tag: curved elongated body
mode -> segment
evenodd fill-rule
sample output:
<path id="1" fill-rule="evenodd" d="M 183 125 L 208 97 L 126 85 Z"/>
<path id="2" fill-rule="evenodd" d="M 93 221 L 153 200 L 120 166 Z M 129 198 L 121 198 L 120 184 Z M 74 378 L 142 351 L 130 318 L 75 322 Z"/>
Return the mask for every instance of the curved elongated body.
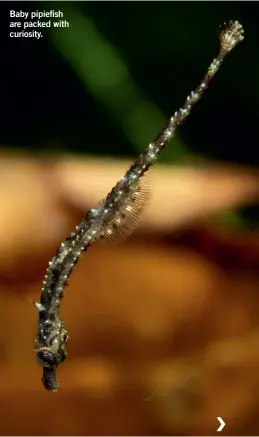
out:
<path id="1" fill-rule="evenodd" d="M 66 349 L 67 334 L 60 316 L 60 301 L 69 277 L 82 252 L 86 250 L 94 241 L 103 238 L 115 238 L 120 235 L 129 234 L 136 226 L 149 194 L 149 184 L 145 174 L 163 149 L 171 140 L 177 127 L 186 119 L 195 103 L 201 98 L 211 79 L 219 69 L 225 57 L 243 38 L 243 28 L 237 21 L 232 21 L 222 27 L 220 35 L 220 52 L 210 65 L 205 76 L 200 84 L 187 98 L 184 104 L 171 118 L 165 128 L 138 158 L 103 201 L 94 209 L 89 210 L 76 229 L 61 245 L 49 264 L 43 285 L 40 303 L 33 302 L 39 312 L 39 322 L 36 343 L 36 358 L 43 368 L 43 384 L 47 390 L 56 391 L 58 386 L 56 375 L 56 368 L 66 357 Z"/>

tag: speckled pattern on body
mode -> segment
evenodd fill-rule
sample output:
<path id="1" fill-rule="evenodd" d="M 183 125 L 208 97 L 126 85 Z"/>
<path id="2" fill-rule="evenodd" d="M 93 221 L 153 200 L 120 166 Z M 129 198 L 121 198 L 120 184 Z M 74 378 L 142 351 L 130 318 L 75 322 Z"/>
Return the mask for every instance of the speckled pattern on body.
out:
<path id="1" fill-rule="evenodd" d="M 127 235 L 135 229 L 150 192 L 149 180 L 145 175 L 160 153 L 173 137 L 176 129 L 188 116 L 193 106 L 202 96 L 207 87 L 209 82 L 218 71 L 225 57 L 243 38 L 243 27 L 236 21 L 231 21 L 222 26 L 220 33 L 220 49 L 219 54 L 211 63 L 200 85 L 190 93 L 182 107 L 173 115 L 164 129 L 139 157 L 102 202 L 94 209 L 89 210 L 77 228 L 61 245 L 56 254 L 51 260 L 44 280 L 40 302 L 33 302 L 39 313 L 39 322 L 36 343 L 36 354 L 37 360 L 43 368 L 43 374 L 42 381 L 45 388 L 50 391 L 57 391 L 58 384 L 56 376 L 56 367 L 65 360 L 67 354 L 65 347 L 68 336 L 60 316 L 60 301 L 69 277 L 82 252 L 86 250 L 93 242 L 99 239 L 105 239 L 116 238 L 121 235 Z"/>

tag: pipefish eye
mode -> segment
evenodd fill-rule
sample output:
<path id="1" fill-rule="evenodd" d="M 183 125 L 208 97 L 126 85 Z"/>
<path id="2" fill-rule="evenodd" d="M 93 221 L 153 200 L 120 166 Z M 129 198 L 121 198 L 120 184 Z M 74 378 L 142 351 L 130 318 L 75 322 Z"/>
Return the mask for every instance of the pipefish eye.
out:
<path id="1" fill-rule="evenodd" d="M 36 358 L 40 365 L 41 365 L 44 367 L 51 368 L 55 368 L 58 364 L 58 354 L 52 348 L 48 347 L 41 347 L 37 352 Z"/>

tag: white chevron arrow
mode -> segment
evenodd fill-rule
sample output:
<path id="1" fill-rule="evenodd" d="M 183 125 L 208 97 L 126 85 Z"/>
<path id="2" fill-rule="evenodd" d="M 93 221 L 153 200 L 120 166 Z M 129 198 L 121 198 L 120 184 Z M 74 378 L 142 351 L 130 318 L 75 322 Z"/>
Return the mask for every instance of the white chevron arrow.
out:
<path id="1" fill-rule="evenodd" d="M 225 423 L 221 417 L 217 417 L 217 418 L 220 423 L 220 425 L 218 429 L 217 428 L 217 432 L 221 432 L 224 427 L 225 427 Z"/>

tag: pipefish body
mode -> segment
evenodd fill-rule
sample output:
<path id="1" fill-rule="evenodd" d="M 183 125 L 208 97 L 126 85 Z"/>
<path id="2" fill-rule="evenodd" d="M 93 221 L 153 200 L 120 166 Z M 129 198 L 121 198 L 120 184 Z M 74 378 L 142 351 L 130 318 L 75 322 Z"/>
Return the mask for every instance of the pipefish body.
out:
<path id="1" fill-rule="evenodd" d="M 226 55 L 244 38 L 242 25 L 237 21 L 231 21 L 222 26 L 220 32 L 220 48 L 218 56 L 211 63 L 203 79 L 197 88 L 189 94 L 183 105 L 170 119 L 167 125 L 154 141 L 146 148 L 106 197 L 95 209 L 90 209 L 75 230 L 61 245 L 50 262 L 44 279 L 40 302 L 33 302 L 39 313 L 39 319 L 37 336 L 35 340 L 36 344 L 36 357 L 43 370 L 42 382 L 47 391 L 56 391 L 59 386 L 56 375 L 57 366 L 64 361 L 67 355 L 66 349 L 67 333 L 60 315 L 60 302 L 69 277 L 81 254 L 86 251 L 96 240 L 116 238 L 122 235 L 128 235 L 136 226 L 150 193 L 150 187 L 147 173 L 150 167 L 155 163 L 158 156 L 174 136 L 177 127 L 183 123 L 190 113 L 193 106 L 201 98 L 209 83 L 219 69 Z"/>

